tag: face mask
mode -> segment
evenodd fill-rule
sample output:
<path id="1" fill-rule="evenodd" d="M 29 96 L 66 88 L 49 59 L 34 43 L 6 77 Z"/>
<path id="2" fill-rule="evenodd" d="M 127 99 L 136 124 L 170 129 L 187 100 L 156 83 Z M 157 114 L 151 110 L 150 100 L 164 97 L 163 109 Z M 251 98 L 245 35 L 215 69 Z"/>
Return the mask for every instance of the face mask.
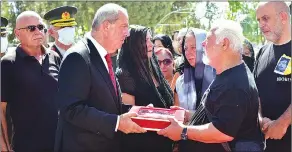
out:
<path id="1" fill-rule="evenodd" d="M 66 45 L 70 45 L 74 43 L 75 29 L 75 27 L 66 27 L 64 28 L 63 28 L 57 31 L 59 35 L 58 41 L 63 44 Z"/>
<path id="2" fill-rule="evenodd" d="M 5 53 L 8 47 L 8 41 L 7 37 L 1 37 L 1 53 Z"/>

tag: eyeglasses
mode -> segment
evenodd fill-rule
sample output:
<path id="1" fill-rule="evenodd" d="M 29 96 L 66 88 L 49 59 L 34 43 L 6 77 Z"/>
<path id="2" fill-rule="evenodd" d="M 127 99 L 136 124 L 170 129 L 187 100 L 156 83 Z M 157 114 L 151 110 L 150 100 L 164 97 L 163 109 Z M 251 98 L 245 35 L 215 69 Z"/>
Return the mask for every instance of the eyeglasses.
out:
<path id="1" fill-rule="evenodd" d="M 40 31 L 44 30 L 44 25 L 40 24 L 38 25 L 30 25 L 26 27 L 22 28 L 17 29 L 19 30 L 24 29 L 30 30 L 28 31 L 33 32 L 36 30 L 37 27 Z"/>
<path id="2" fill-rule="evenodd" d="M 172 64 L 172 60 L 170 59 L 163 59 L 165 60 L 160 61 L 162 60 L 158 60 L 159 65 L 161 65 L 162 62 L 165 66 L 171 65 L 169 64 Z"/>

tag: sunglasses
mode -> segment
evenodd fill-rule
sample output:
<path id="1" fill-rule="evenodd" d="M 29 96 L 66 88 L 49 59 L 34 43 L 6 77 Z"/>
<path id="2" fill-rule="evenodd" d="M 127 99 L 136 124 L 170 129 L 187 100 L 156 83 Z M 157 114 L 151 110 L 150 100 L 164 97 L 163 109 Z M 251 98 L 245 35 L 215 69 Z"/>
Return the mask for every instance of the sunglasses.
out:
<path id="1" fill-rule="evenodd" d="M 31 32 L 33 32 L 37 29 L 36 28 L 40 29 L 38 30 L 41 31 L 45 29 L 44 25 L 41 24 L 37 25 L 30 25 L 26 27 L 22 28 L 20 28 L 17 30 L 26 29 Z"/>
<path id="2" fill-rule="evenodd" d="M 171 65 L 169 64 L 172 64 L 172 60 L 170 59 L 163 59 L 165 60 L 160 61 L 162 60 L 158 60 L 159 65 L 161 65 L 162 62 L 165 66 Z"/>
<path id="3" fill-rule="evenodd" d="M 9 34 L 6 33 L 1 33 L 1 37 L 5 37 Z"/>

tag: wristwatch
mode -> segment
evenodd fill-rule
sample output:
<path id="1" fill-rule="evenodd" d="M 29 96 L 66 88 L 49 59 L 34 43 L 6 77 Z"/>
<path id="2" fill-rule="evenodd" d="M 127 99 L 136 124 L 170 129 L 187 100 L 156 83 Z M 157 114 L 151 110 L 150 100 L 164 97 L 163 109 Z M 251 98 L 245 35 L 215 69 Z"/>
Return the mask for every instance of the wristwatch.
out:
<path id="1" fill-rule="evenodd" d="M 187 140 L 188 139 L 187 132 L 187 127 L 184 127 L 181 134 L 181 139 L 183 140 Z"/>

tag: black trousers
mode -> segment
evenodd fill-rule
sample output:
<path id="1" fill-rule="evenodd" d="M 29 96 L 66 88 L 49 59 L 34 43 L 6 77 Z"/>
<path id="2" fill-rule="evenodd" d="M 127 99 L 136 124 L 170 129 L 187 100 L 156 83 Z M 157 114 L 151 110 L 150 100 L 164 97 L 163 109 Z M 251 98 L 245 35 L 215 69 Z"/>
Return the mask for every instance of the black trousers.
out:
<path id="1" fill-rule="evenodd" d="M 287 141 L 279 140 L 269 140 L 271 139 L 267 140 L 265 152 L 291 152 L 291 142 Z"/>

